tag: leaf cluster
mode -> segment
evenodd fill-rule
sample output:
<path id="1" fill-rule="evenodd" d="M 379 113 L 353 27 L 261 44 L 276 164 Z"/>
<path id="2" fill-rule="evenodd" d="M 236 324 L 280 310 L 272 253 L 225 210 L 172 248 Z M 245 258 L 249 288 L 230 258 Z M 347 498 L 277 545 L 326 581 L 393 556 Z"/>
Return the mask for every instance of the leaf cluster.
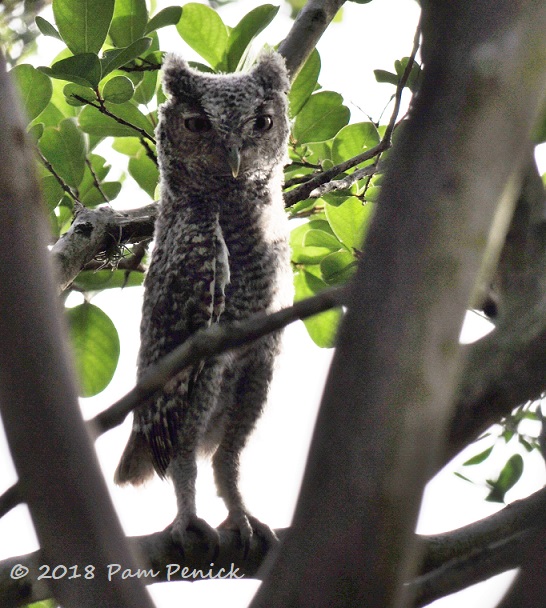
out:
<path id="1" fill-rule="evenodd" d="M 526 461 L 516 449 L 528 453 L 541 449 L 537 434 L 542 427 L 542 418 L 539 414 L 539 404 L 535 402 L 529 402 L 518 408 L 509 416 L 504 419 L 498 427 L 484 434 L 480 439 L 489 439 L 491 445 L 464 462 L 462 466 L 467 467 L 474 467 L 486 463 L 494 453 L 498 459 L 504 451 L 512 454 L 506 459 L 497 476 L 486 480 L 486 486 L 488 490 L 486 501 L 504 503 L 507 492 L 513 488 L 523 475 Z M 455 472 L 457 476 L 472 483 L 471 479 L 460 472 Z"/>

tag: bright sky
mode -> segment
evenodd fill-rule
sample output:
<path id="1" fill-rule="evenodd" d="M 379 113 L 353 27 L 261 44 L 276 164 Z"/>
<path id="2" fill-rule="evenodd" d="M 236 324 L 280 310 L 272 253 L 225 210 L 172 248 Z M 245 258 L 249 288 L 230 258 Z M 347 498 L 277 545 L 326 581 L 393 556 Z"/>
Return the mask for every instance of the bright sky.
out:
<path id="1" fill-rule="evenodd" d="M 244 453 L 242 469 L 242 491 L 251 512 L 274 528 L 290 524 L 321 391 L 331 354 L 314 346 L 299 323 L 286 332 L 284 355 L 280 360 L 268 408 Z M 412 0 L 377 0 L 365 6 L 347 2 L 342 23 L 331 25 L 319 45 L 323 65 L 320 80 L 323 88 L 339 91 L 353 110 L 353 122 L 379 117 L 392 93 L 392 86 L 375 83 L 373 68 L 392 70 L 394 61 L 410 54 L 418 16 L 418 5 Z M 167 526 L 175 516 L 175 502 L 170 484 L 156 480 L 141 489 L 117 488 L 110 481 L 129 432 L 130 422 L 97 440 L 97 450 L 112 496 L 126 532 L 131 535 L 154 532 Z M 473 485 L 454 476 L 453 472 L 467 456 L 458 459 L 428 485 L 419 523 L 419 532 L 430 533 L 453 529 L 497 511 L 498 505 L 483 501 L 488 491 L 483 485 Z M 112 317 L 120 333 L 122 348 L 120 365 L 113 382 L 101 395 L 81 403 L 86 419 L 105 408 L 130 389 L 134 383 L 141 298 L 141 290 L 129 289 L 114 296 L 105 292 L 92 300 Z M 175 583 L 151 586 L 151 592 L 159 608 L 175 605 L 221 605 L 225 608 L 245 608 L 258 585 L 253 581 L 213 581 L 193 584 Z M 26 506 L 19 506 L 0 521 L 0 559 L 35 550 L 38 546 L 30 527 Z M 455 608 L 464 604 L 468 608 L 489 608 L 495 605 L 507 584 L 497 577 L 487 583 L 433 603 L 436 608 Z M 197 491 L 199 513 L 214 526 L 226 517 L 223 505 L 215 493 L 210 466 L 205 462 L 200 468 Z M 508 496 L 509 500 L 522 497 L 542 486 L 546 479 L 543 460 L 535 454 L 527 458 L 524 478 Z M 276 43 L 285 36 L 292 24 L 284 9 L 261 37 L 264 42 Z M 246 12 L 262 3 L 240 0 L 220 10 L 225 22 L 234 26 Z M 188 54 L 187 48 L 173 29 L 161 31 L 163 49 Z M 484 329 L 483 321 L 471 313 L 464 340 L 474 340 Z M 14 468 L 9 464 L 0 468 L 0 493 L 16 480 Z M 36 64 L 45 63 L 60 50 L 49 38 Z M 499 474 L 492 461 L 490 471 L 481 468 L 473 478 L 482 479 Z M 4 439 L 0 433 L 0 462 L 10 462 Z M 133 206 L 139 195 L 136 189 L 126 198 L 124 206 Z M 159 0 L 158 10 L 172 3 Z M 469 452 L 478 453 L 481 447 L 473 446 Z"/>

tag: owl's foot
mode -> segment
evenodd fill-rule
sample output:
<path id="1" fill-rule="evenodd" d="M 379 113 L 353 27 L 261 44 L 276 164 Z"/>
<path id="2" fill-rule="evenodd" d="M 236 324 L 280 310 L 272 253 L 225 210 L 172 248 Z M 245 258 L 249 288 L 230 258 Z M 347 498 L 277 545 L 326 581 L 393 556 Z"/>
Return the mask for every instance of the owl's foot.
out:
<path id="1" fill-rule="evenodd" d="M 240 539 L 244 549 L 244 556 L 246 557 L 250 548 L 250 543 L 254 533 L 258 536 L 268 549 L 279 542 L 277 536 L 271 528 L 256 518 L 243 510 L 234 510 L 229 512 L 228 516 L 224 522 L 218 528 L 239 531 Z"/>
<path id="2" fill-rule="evenodd" d="M 188 535 L 188 531 L 196 532 L 207 546 L 207 551 L 211 553 L 213 562 L 219 550 L 219 537 L 218 532 L 203 519 L 194 514 L 182 517 L 177 517 L 170 527 L 171 537 L 173 541 L 178 547 L 184 551 L 189 547 Z"/>

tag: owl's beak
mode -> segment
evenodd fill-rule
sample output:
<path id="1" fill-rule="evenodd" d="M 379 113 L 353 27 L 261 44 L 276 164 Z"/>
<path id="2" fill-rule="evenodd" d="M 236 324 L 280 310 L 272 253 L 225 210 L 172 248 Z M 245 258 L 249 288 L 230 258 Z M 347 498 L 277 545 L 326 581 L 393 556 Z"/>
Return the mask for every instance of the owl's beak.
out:
<path id="1" fill-rule="evenodd" d="M 239 146 L 234 145 L 230 145 L 226 147 L 227 151 L 227 157 L 228 163 L 231 169 L 232 174 L 234 178 L 237 178 L 240 168 L 241 158 Z"/>

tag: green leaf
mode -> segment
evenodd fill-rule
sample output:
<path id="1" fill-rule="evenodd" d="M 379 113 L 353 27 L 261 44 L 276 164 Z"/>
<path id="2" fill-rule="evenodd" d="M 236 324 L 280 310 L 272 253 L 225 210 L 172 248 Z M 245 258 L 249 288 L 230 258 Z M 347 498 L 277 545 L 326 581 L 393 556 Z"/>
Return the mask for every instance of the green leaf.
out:
<path id="1" fill-rule="evenodd" d="M 116 47 L 127 47 L 137 40 L 143 37 L 148 20 L 148 14 L 145 0 L 116 0 L 114 13 L 109 32 L 110 37 Z"/>
<path id="2" fill-rule="evenodd" d="M 321 68 L 321 60 L 318 52 L 315 48 L 293 82 L 288 96 L 289 104 L 289 110 L 290 118 L 297 116 L 316 88 Z"/>
<path id="3" fill-rule="evenodd" d="M 130 156 L 136 156 L 142 149 L 142 145 L 140 141 L 137 137 L 126 138 L 114 140 L 112 147 L 116 152 Z"/>
<path id="4" fill-rule="evenodd" d="M 87 207 L 94 207 L 100 204 L 114 200 L 118 196 L 121 189 L 121 182 L 102 182 L 100 185 L 101 189 L 100 191 L 95 187 L 90 190 L 81 198 L 81 202 Z"/>
<path id="5" fill-rule="evenodd" d="M 73 119 L 63 119 L 57 127 L 50 127 L 46 128 L 39 142 L 39 149 L 60 176 L 70 186 L 77 188 L 82 180 L 84 174 L 86 149 L 84 137 Z"/>
<path id="6" fill-rule="evenodd" d="M 143 284 L 144 274 L 139 272 L 130 272 L 128 276 L 126 271 L 122 270 L 110 271 L 112 270 L 103 270 L 101 271 L 85 271 L 80 273 L 74 281 L 74 286 L 76 289 L 88 292 L 93 291 L 101 291 L 105 289 L 139 286 Z"/>
<path id="7" fill-rule="evenodd" d="M 114 70 L 123 66 L 132 61 L 147 51 L 152 43 L 152 39 L 148 37 L 144 37 L 137 40 L 125 48 L 112 50 L 107 52 L 103 55 L 102 66 L 102 75 L 105 76 Z"/>
<path id="8" fill-rule="evenodd" d="M 321 348 L 329 348 L 334 346 L 335 338 L 338 326 L 342 316 L 341 309 L 334 309 L 316 315 L 305 320 L 304 323 L 309 334 L 313 341 Z M 304 270 L 300 270 L 294 277 L 295 293 L 295 300 L 298 301 L 315 295 L 324 289 L 328 287 L 321 279 Z"/>
<path id="9" fill-rule="evenodd" d="M 473 483 L 471 480 L 460 473 L 458 472 L 454 472 L 454 475 L 462 479 L 467 482 L 472 483 Z"/>
<path id="10" fill-rule="evenodd" d="M 102 93 L 104 100 L 115 104 L 119 104 L 127 102 L 133 97 L 134 91 L 134 86 L 130 79 L 125 76 L 116 76 L 107 81 L 103 88 Z"/>
<path id="11" fill-rule="evenodd" d="M 487 501 L 494 502 L 504 502 L 506 493 L 515 485 L 520 478 L 523 472 L 524 464 L 523 458 L 518 454 L 514 454 L 506 463 L 496 481 L 487 480 L 491 490 L 486 499 Z"/>
<path id="12" fill-rule="evenodd" d="M 139 104 L 147 105 L 154 97 L 157 89 L 159 70 L 155 71 L 148 71 L 144 73 L 141 81 L 135 89 L 134 100 Z M 146 61 L 160 64 L 160 58 L 158 57 L 159 53 L 151 53 L 145 57 Z"/>
<path id="13" fill-rule="evenodd" d="M 463 466 L 470 466 L 482 463 L 489 457 L 492 451 L 494 446 L 491 446 L 463 463 Z"/>
<path id="14" fill-rule="evenodd" d="M 130 174 L 144 191 L 153 199 L 157 187 L 159 179 L 159 173 L 158 168 L 154 162 L 146 155 L 145 150 L 141 149 L 136 157 L 134 157 L 129 160 L 128 169 Z"/>
<path id="15" fill-rule="evenodd" d="M 99 183 L 105 179 L 111 169 L 111 165 L 107 163 L 105 158 L 97 154 L 89 154 L 87 159 L 91 166 L 93 173 L 91 171 L 86 161 L 86 165 L 83 179 L 79 187 L 79 192 L 81 196 L 85 196 L 87 192 L 95 188 L 95 176 Z"/>
<path id="16" fill-rule="evenodd" d="M 45 600 L 28 604 L 27 604 L 25 608 L 57 608 L 57 603 L 55 600 L 51 600 L 47 599 L 49 600 Z"/>
<path id="17" fill-rule="evenodd" d="M 182 8 L 178 6 L 170 6 L 160 11 L 150 19 L 144 30 L 144 34 L 148 34 L 153 31 L 171 25 L 176 25 L 180 20 L 182 13 Z"/>
<path id="18" fill-rule="evenodd" d="M 98 53 L 105 41 L 114 11 L 114 0 L 53 0 L 53 11 L 57 27 L 62 38 L 74 55 L 82 53 Z"/>
<path id="19" fill-rule="evenodd" d="M 62 199 L 65 193 L 58 181 L 53 175 L 48 175 L 40 180 L 42 195 L 44 201 L 49 211 L 55 209 Z"/>
<path id="20" fill-rule="evenodd" d="M 338 164 L 363 152 L 379 144 L 380 138 L 376 127 L 370 122 L 362 122 L 349 125 L 341 129 L 334 139 L 332 145 L 332 159 L 334 164 Z"/>
<path id="21" fill-rule="evenodd" d="M 32 121 L 31 125 L 39 124 L 43 124 L 44 127 L 53 126 L 57 126 L 64 118 L 63 113 L 58 109 L 56 105 L 50 102 L 42 112 Z"/>
<path id="22" fill-rule="evenodd" d="M 320 270 L 325 282 L 329 285 L 346 284 L 354 274 L 357 266 L 357 262 L 354 255 L 345 250 L 341 250 L 334 252 L 323 258 L 320 264 Z"/>
<path id="23" fill-rule="evenodd" d="M 336 198 L 332 197 L 328 197 L 328 201 L 325 207 L 325 211 L 327 219 L 333 231 L 340 241 L 350 250 L 360 250 L 362 246 L 373 208 L 371 204 L 363 204 L 357 197 L 348 197 L 339 204 Z"/>
<path id="24" fill-rule="evenodd" d="M 267 27 L 278 13 L 279 7 L 267 4 L 258 7 L 252 10 L 242 18 L 240 22 L 230 31 L 229 35 L 226 58 L 226 67 L 228 72 L 235 72 L 240 62 L 253 39 Z"/>
<path id="25" fill-rule="evenodd" d="M 293 131 L 293 136 L 298 144 L 310 142 L 320 142 L 332 138 L 348 123 L 350 115 L 349 109 L 343 105 L 343 99 L 341 95 L 337 93 L 328 91 L 322 91 L 312 95 L 297 116 Z"/>
<path id="26" fill-rule="evenodd" d="M 419 88 L 421 77 L 421 69 L 417 62 L 413 61 L 411 70 L 405 86 L 407 86 L 412 92 L 416 92 Z M 404 73 L 409 62 L 410 57 L 405 57 L 401 60 L 395 60 L 395 69 L 398 76 L 399 80 L 401 80 Z"/>
<path id="27" fill-rule="evenodd" d="M 316 164 L 325 165 L 325 160 L 331 160 L 331 139 L 330 141 L 316 142 L 308 144 L 304 146 L 306 150 L 305 158 L 309 163 Z"/>
<path id="28" fill-rule="evenodd" d="M 330 233 L 320 229 L 311 229 L 305 234 L 304 241 L 304 246 L 312 246 L 325 248 L 331 251 L 337 251 L 343 248 L 343 246 L 337 238 Z"/>
<path id="29" fill-rule="evenodd" d="M 15 82 L 17 88 L 19 92 L 27 118 L 29 122 L 35 118 L 43 111 L 50 101 L 52 96 L 52 85 L 49 77 L 28 64 L 20 64 L 12 69 L 10 73 Z"/>
<path id="30" fill-rule="evenodd" d="M 67 310 L 68 323 L 75 357 L 75 362 L 80 382 L 80 394 L 84 397 L 89 397 L 100 393 L 110 382 L 116 369 L 119 357 L 120 345 L 117 330 L 108 315 L 95 305 L 85 302 L 85 303 Z"/>
<path id="31" fill-rule="evenodd" d="M 69 105 L 78 106 L 86 105 L 86 102 L 97 102 L 96 94 L 89 87 L 85 87 L 74 83 L 69 83 L 64 87 L 63 91 L 66 101 Z"/>
<path id="32" fill-rule="evenodd" d="M 93 135 L 103 137 L 111 136 L 116 137 L 133 137 L 138 136 L 138 132 L 129 126 L 119 123 L 113 118 L 100 112 L 98 109 L 92 106 L 88 106 L 84 108 L 79 116 L 79 123 L 82 130 L 87 133 Z M 131 124 L 144 130 L 152 137 L 155 129 L 152 124 L 140 110 L 130 102 L 116 105 L 106 102 L 105 107 L 113 114 Z"/>
<path id="33" fill-rule="evenodd" d="M 293 229 L 290 233 L 289 239 L 291 251 L 291 258 L 292 262 L 297 263 L 304 263 L 299 258 L 301 251 L 303 247 L 303 240 L 306 233 L 310 230 L 309 223 L 305 223 Z"/>
<path id="34" fill-rule="evenodd" d="M 377 83 L 386 83 L 391 84 L 397 86 L 399 79 L 398 75 L 388 71 L 379 69 L 375 69 L 374 73 Z"/>
<path id="35" fill-rule="evenodd" d="M 102 75 L 101 64 L 97 55 L 90 53 L 84 53 L 63 59 L 55 63 L 49 68 L 39 68 L 51 77 L 62 80 L 70 81 L 83 86 L 87 86 L 93 89 L 97 87 Z"/>
<path id="36" fill-rule="evenodd" d="M 177 30 L 185 42 L 200 55 L 216 70 L 224 58 L 228 43 L 228 30 L 218 13 L 206 5 L 194 3 L 184 5 L 181 19 L 177 25 Z"/>
<path id="37" fill-rule="evenodd" d="M 43 134 L 44 128 L 45 128 L 43 124 L 39 123 L 29 127 L 28 132 L 29 136 L 35 140 L 36 142 L 40 139 Z"/>
<path id="38" fill-rule="evenodd" d="M 62 41 L 62 39 L 59 33 L 55 27 L 49 22 L 41 16 L 37 16 L 35 19 L 36 24 L 42 35 L 56 38 Z"/>
<path id="39" fill-rule="evenodd" d="M 532 444 L 523 437 L 520 435 L 518 435 L 518 439 L 520 443 L 525 449 L 527 452 L 531 452 L 536 449 L 537 446 Z"/>
<path id="40" fill-rule="evenodd" d="M 381 190 L 380 186 L 375 187 L 371 186 L 373 187 L 368 187 L 368 188 L 365 195 L 366 201 L 374 203 L 378 200 Z"/>

